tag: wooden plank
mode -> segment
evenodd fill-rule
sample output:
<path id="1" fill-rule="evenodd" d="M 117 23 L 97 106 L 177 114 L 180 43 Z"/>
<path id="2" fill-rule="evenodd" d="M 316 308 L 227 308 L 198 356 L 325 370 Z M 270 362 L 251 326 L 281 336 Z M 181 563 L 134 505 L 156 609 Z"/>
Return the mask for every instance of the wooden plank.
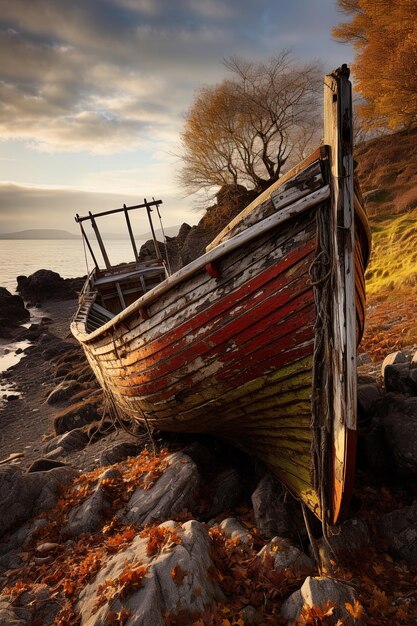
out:
<path id="1" fill-rule="evenodd" d="M 345 492 L 346 470 L 352 471 L 355 462 L 350 449 L 347 448 L 347 430 L 356 430 L 356 325 L 354 257 L 355 227 L 353 178 L 351 85 L 348 79 L 348 71 L 346 66 L 325 78 L 324 101 L 324 139 L 326 144 L 330 146 L 330 157 L 333 235 L 333 248 L 335 256 L 335 287 L 333 293 L 333 344 L 332 348 L 333 412 L 333 457 L 331 519 L 336 523 L 345 501 L 351 496 Z"/>
<path id="2" fill-rule="evenodd" d="M 278 190 L 286 182 L 297 176 L 297 174 L 319 159 L 321 155 L 321 150 L 318 148 L 304 160 L 293 168 L 274 183 L 260 195 L 231 221 L 216 237 L 206 248 L 207 252 L 213 249 L 225 240 L 231 230 L 243 219 L 260 205 L 270 201 L 271 194 Z"/>
<path id="3" fill-rule="evenodd" d="M 116 316 L 112 321 L 105 325 L 98 331 L 89 334 L 85 333 L 81 325 L 76 324 L 71 326 L 74 336 L 82 343 L 90 341 L 126 319 L 132 313 L 146 307 L 173 287 L 179 285 L 191 275 L 195 273 L 210 263 L 214 263 L 226 254 L 244 246 L 254 239 L 292 219 L 327 199 L 330 193 L 330 187 L 326 186 L 303 198 L 289 207 L 246 230 L 230 240 L 220 244 L 214 249 L 184 267 L 143 296 Z"/>

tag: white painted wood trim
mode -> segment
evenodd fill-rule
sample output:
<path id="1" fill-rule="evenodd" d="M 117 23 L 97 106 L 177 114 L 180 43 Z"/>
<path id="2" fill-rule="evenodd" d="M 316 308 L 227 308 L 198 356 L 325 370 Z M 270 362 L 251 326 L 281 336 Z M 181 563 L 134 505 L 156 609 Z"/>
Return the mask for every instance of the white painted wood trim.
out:
<path id="1" fill-rule="evenodd" d="M 321 203 L 330 197 L 330 186 L 326 185 L 278 212 L 268 217 L 230 239 L 225 241 L 175 273 L 141 297 L 100 328 L 88 334 L 85 331 L 85 323 L 78 320 L 71 325 L 71 329 L 75 337 L 82 343 L 90 342 L 103 333 L 108 331 L 134 312 L 148 305 L 167 291 L 185 280 L 190 276 L 203 268 L 209 263 L 213 263 L 226 254 L 244 245 L 267 232 Z"/>

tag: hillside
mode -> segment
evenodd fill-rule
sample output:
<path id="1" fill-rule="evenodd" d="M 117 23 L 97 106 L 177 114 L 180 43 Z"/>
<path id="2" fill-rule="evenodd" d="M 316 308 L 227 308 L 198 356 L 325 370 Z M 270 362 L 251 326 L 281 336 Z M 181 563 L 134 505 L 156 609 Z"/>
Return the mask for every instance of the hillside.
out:
<path id="1" fill-rule="evenodd" d="M 68 231 L 57 229 L 30 229 L 16 232 L 0 234 L 0 239 L 7 240 L 67 240 L 71 239 L 72 240 L 79 239 L 79 236 Z"/>
<path id="2" fill-rule="evenodd" d="M 355 158 L 358 162 L 357 170 L 365 199 L 373 236 L 372 255 L 366 276 L 367 282 L 368 306 L 366 333 L 360 349 L 368 351 L 375 360 L 390 351 L 417 344 L 417 329 L 415 322 L 417 311 L 416 301 L 417 287 L 417 128 L 410 131 L 405 131 L 373 139 L 356 149 Z"/>

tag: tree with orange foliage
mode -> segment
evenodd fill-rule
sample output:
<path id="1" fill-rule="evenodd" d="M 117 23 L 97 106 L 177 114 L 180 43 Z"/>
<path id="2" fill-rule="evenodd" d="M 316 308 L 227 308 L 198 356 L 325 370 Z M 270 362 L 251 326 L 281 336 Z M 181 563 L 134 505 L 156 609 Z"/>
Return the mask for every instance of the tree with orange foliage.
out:
<path id="1" fill-rule="evenodd" d="M 187 115 L 181 138 L 183 150 L 182 158 L 184 164 L 180 179 L 184 188 L 191 193 L 224 185 L 244 185 L 260 192 L 281 176 L 284 165 L 288 167 L 292 161 L 297 162 L 307 155 L 313 135 L 318 132 L 319 126 L 316 119 L 320 116 L 321 86 L 321 68 L 317 62 L 297 64 L 289 52 L 285 51 L 266 62 L 260 63 L 248 61 L 235 57 L 225 62 L 226 67 L 232 72 L 233 78 L 216 85 L 202 87 Z"/>
<path id="2" fill-rule="evenodd" d="M 338 0 L 338 7 L 349 16 L 349 21 L 340 24 L 333 31 L 333 35 L 342 42 L 353 44 L 357 54 L 352 68 L 357 82 L 357 89 L 365 99 L 366 103 L 358 107 L 359 112 L 370 128 L 387 127 L 393 129 L 414 126 L 417 122 L 417 0 Z"/>

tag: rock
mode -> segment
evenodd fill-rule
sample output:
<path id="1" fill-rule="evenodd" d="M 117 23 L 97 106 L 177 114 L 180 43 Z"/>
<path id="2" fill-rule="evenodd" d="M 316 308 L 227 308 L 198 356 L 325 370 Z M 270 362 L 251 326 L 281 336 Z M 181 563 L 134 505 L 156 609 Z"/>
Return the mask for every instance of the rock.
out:
<path id="1" fill-rule="evenodd" d="M 108 465 L 112 465 L 120 462 L 132 456 L 137 456 L 141 450 L 141 447 L 137 444 L 129 442 L 123 442 L 115 445 L 102 451 L 100 458 L 100 465 L 104 466 Z"/>
<path id="2" fill-rule="evenodd" d="M 138 487 L 132 495 L 127 505 L 127 520 L 131 523 L 141 525 L 149 524 L 155 521 L 169 520 L 174 514 L 184 510 L 194 510 L 198 499 L 201 480 L 196 464 L 185 454 L 178 452 L 167 457 L 168 467 L 148 491 Z"/>
<path id="3" fill-rule="evenodd" d="M 49 394 L 47 398 L 47 403 L 51 405 L 63 402 L 69 399 L 76 393 L 82 389 L 82 385 L 81 385 L 75 380 L 66 380 L 57 385 Z"/>
<path id="4" fill-rule="evenodd" d="M 76 428 L 54 438 L 47 442 L 44 448 L 47 453 L 61 447 L 66 452 L 71 452 L 80 450 L 86 447 L 89 442 L 89 436 L 80 428 Z"/>
<path id="5" fill-rule="evenodd" d="M 396 364 L 391 364 L 386 366 L 384 370 L 384 384 L 387 392 L 391 392 L 408 395 L 417 395 L 417 369 L 411 369 L 410 363 L 398 363 Z"/>
<path id="6" fill-rule="evenodd" d="M 30 317 L 30 313 L 25 307 L 23 300 L 19 295 L 13 295 L 6 289 L 0 286 L 0 329 L 14 328 L 27 321 Z"/>
<path id="7" fill-rule="evenodd" d="M 272 475 L 268 472 L 261 480 L 258 485 L 252 496 L 252 503 L 254 511 L 256 525 L 262 535 L 269 539 L 271 539 L 276 536 L 288 538 L 299 538 L 299 536 L 305 534 L 305 528 L 301 513 L 299 506 L 285 489 L 274 479 Z"/>
<path id="8" fill-rule="evenodd" d="M 398 473 L 404 476 L 411 477 L 415 477 L 417 473 L 417 397 L 405 397 L 392 394 L 388 394 L 385 402 L 378 405 L 378 409 L 382 417 L 382 425 L 384 432 L 384 436 L 395 463 L 395 467 Z"/>
<path id="9" fill-rule="evenodd" d="M 59 461 L 49 458 L 40 458 L 33 461 L 26 471 L 29 473 L 45 471 L 49 471 L 55 468 L 62 467 L 68 467 L 64 462 Z"/>
<path id="10" fill-rule="evenodd" d="M 382 396 L 381 391 L 377 384 L 374 383 L 370 384 L 366 384 L 358 385 L 357 392 L 358 413 L 359 417 L 363 420 L 370 417 L 372 414 L 373 408 L 375 404 Z"/>
<path id="11" fill-rule="evenodd" d="M 240 613 L 243 619 L 245 626 L 253 626 L 261 624 L 262 618 L 260 614 L 254 606 L 248 605 L 241 610 Z"/>
<path id="12" fill-rule="evenodd" d="M 381 373 L 382 377 L 384 377 L 385 369 L 387 365 L 389 365 L 401 363 L 405 363 L 409 360 L 408 359 L 405 353 L 400 351 L 396 351 L 396 352 L 391 353 L 385 357 L 381 367 Z"/>
<path id="13" fill-rule="evenodd" d="M 2 626 L 32 626 L 36 624 L 44 626 L 52 626 L 56 623 L 55 620 L 56 616 L 63 604 L 63 599 L 58 593 L 52 593 L 52 591 L 47 585 L 39 584 L 29 591 L 25 591 L 17 595 L 12 602 L 4 596 L 5 601 L 0 599 L 0 622 Z M 5 612 L 2 613 L 3 606 Z"/>
<path id="14" fill-rule="evenodd" d="M 298 548 L 292 544 L 290 540 L 278 537 L 274 537 L 271 541 L 260 550 L 258 557 L 263 561 L 270 557 L 273 561 L 273 566 L 276 571 L 292 578 L 304 578 L 314 573 L 315 567 L 314 561 Z"/>
<path id="15" fill-rule="evenodd" d="M 71 510 L 68 516 L 68 522 L 61 531 L 62 537 L 66 539 L 76 537 L 83 533 L 94 533 L 100 530 L 104 523 L 111 509 L 111 503 L 107 495 L 104 481 L 112 480 L 121 478 L 121 474 L 115 468 L 110 468 L 101 475 L 95 490 L 81 505 Z"/>
<path id="16" fill-rule="evenodd" d="M 0 596 L 0 624 L 3 626 L 31 626 L 32 622 L 32 615 L 30 609 L 23 609 L 20 607 L 16 607 L 9 596 Z"/>
<path id="17" fill-rule="evenodd" d="M 28 277 L 24 276 L 17 276 L 17 283 L 18 285 L 17 290 L 23 299 L 33 305 L 52 299 L 69 299 L 76 298 L 85 281 L 85 278 L 69 279 L 63 279 L 58 273 L 48 270 L 40 269 Z"/>
<path id="18" fill-rule="evenodd" d="M 42 351 L 42 356 L 47 362 L 67 352 L 72 352 L 74 348 L 74 344 L 72 343 L 59 340 L 54 340 L 47 348 Z"/>
<path id="19" fill-rule="evenodd" d="M 335 626 L 338 622 L 338 620 L 342 620 L 343 626 L 364 626 L 365 624 L 362 620 L 353 618 L 345 607 L 346 602 L 354 605 L 357 598 L 354 590 L 349 586 L 333 579 L 325 577 L 315 577 L 315 578 L 308 576 L 304 582 L 301 588 L 292 594 L 284 603 L 281 608 L 281 614 L 283 618 L 287 620 L 287 626 L 295 626 L 300 623 L 301 614 L 304 606 L 325 609 L 331 606 L 336 606 L 331 616 L 326 617 L 326 625 L 331 626 Z"/>
<path id="20" fill-rule="evenodd" d="M 226 518 L 220 523 L 219 528 L 224 532 L 225 536 L 229 539 L 239 539 L 242 544 L 251 544 L 253 541 L 253 537 L 249 531 L 235 518 Z"/>
<path id="21" fill-rule="evenodd" d="M 379 523 L 379 527 L 381 532 L 388 541 L 390 552 L 396 557 L 404 560 L 410 567 L 417 568 L 417 499 L 412 505 L 388 513 L 383 515 Z"/>
<path id="22" fill-rule="evenodd" d="M 23 562 L 18 551 L 24 550 L 30 543 L 35 532 L 44 527 L 47 523 L 47 519 L 36 519 L 36 520 L 26 523 L 11 534 L 8 534 L 4 540 L 0 540 L 0 574 L 4 571 L 17 568 L 22 566 Z"/>
<path id="23" fill-rule="evenodd" d="M 243 485 L 239 474 L 235 468 L 229 468 L 217 475 L 210 486 L 210 493 L 211 505 L 205 517 L 208 519 L 215 517 L 220 513 L 233 510 L 239 501 L 243 493 Z"/>
<path id="24" fill-rule="evenodd" d="M 394 463 L 392 452 L 386 440 L 382 420 L 374 418 L 369 429 L 365 433 L 361 433 L 358 442 L 358 461 L 365 465 L 366 468 L 372 472 L 375 478 L 379 481 L 392 478 Z"/>
<path id="25" fill-rule="evenodd" d="M 171 616 L 183 613 L 198 615 L 219 601 L 226 601 L 218 584 L 210 574 L 213 564 L 210 554 L 211 546 L 208 534 L 204 526 L 197 521 L 193 520 L 180 525 L 170 522 L 158 526 L 159 534 L 165 533 L 166 543 L 155 553 L 147 554 L 148 537 L 137 536 L 127 548 L 109 559 L 93 581 L 80 594 L 77 608 L 81 616 L 81 626 L 98 626 L 107 623 L 110 609 L 117 613 L 123 608 L 133 616 L 132 626 L 162 626 L 166 624 L 164 613 L 169 612 Z M 148 567 L 139 589 L 132 588 L 115 600 L 98 607 L 100 595 L 100 585 L 107 584 L 109 580 L 117 580 L 126 568 L 131 570 L 142 566 Z"/>
<path id="26" fill-rule="evenodd" d="M 0 467 L 0 537 L 9 531 L 14 529 L 39 512 L 53 508 L 56 504 L 62 486 L 69 483 L 78 475 L 77 471 L 67 467 L 53 469 L 47 472 L 25 473 L 14 465 Z"/>
<path id="27" fill-rule="evenodd" d="M 54 424 L 55 432 L 59 435 L 68 432 L 95 421 L 99 421 L 100 417 L 97 406 L 98 404 L 98 399 L 91 398 L 89 399 L 80 401 L 63 409 L 56 414 L 54 420 Z"/>
<path id="28" fill-rule="evenodd" d="M 366 522 L 360 519 L 348 519 L 343 524 L 336 526 L 329 526 L 327 533 L 327 541 L 322 539 L 318 542 L 320 554 L 328 572 L 332 572 L 333 568 L 332 562 L 336 561 L 339 565 L 347 565 L 351 560 L 355 560 L 363 555 L 370 543 L 370 539 L 369 530 Z"/>

